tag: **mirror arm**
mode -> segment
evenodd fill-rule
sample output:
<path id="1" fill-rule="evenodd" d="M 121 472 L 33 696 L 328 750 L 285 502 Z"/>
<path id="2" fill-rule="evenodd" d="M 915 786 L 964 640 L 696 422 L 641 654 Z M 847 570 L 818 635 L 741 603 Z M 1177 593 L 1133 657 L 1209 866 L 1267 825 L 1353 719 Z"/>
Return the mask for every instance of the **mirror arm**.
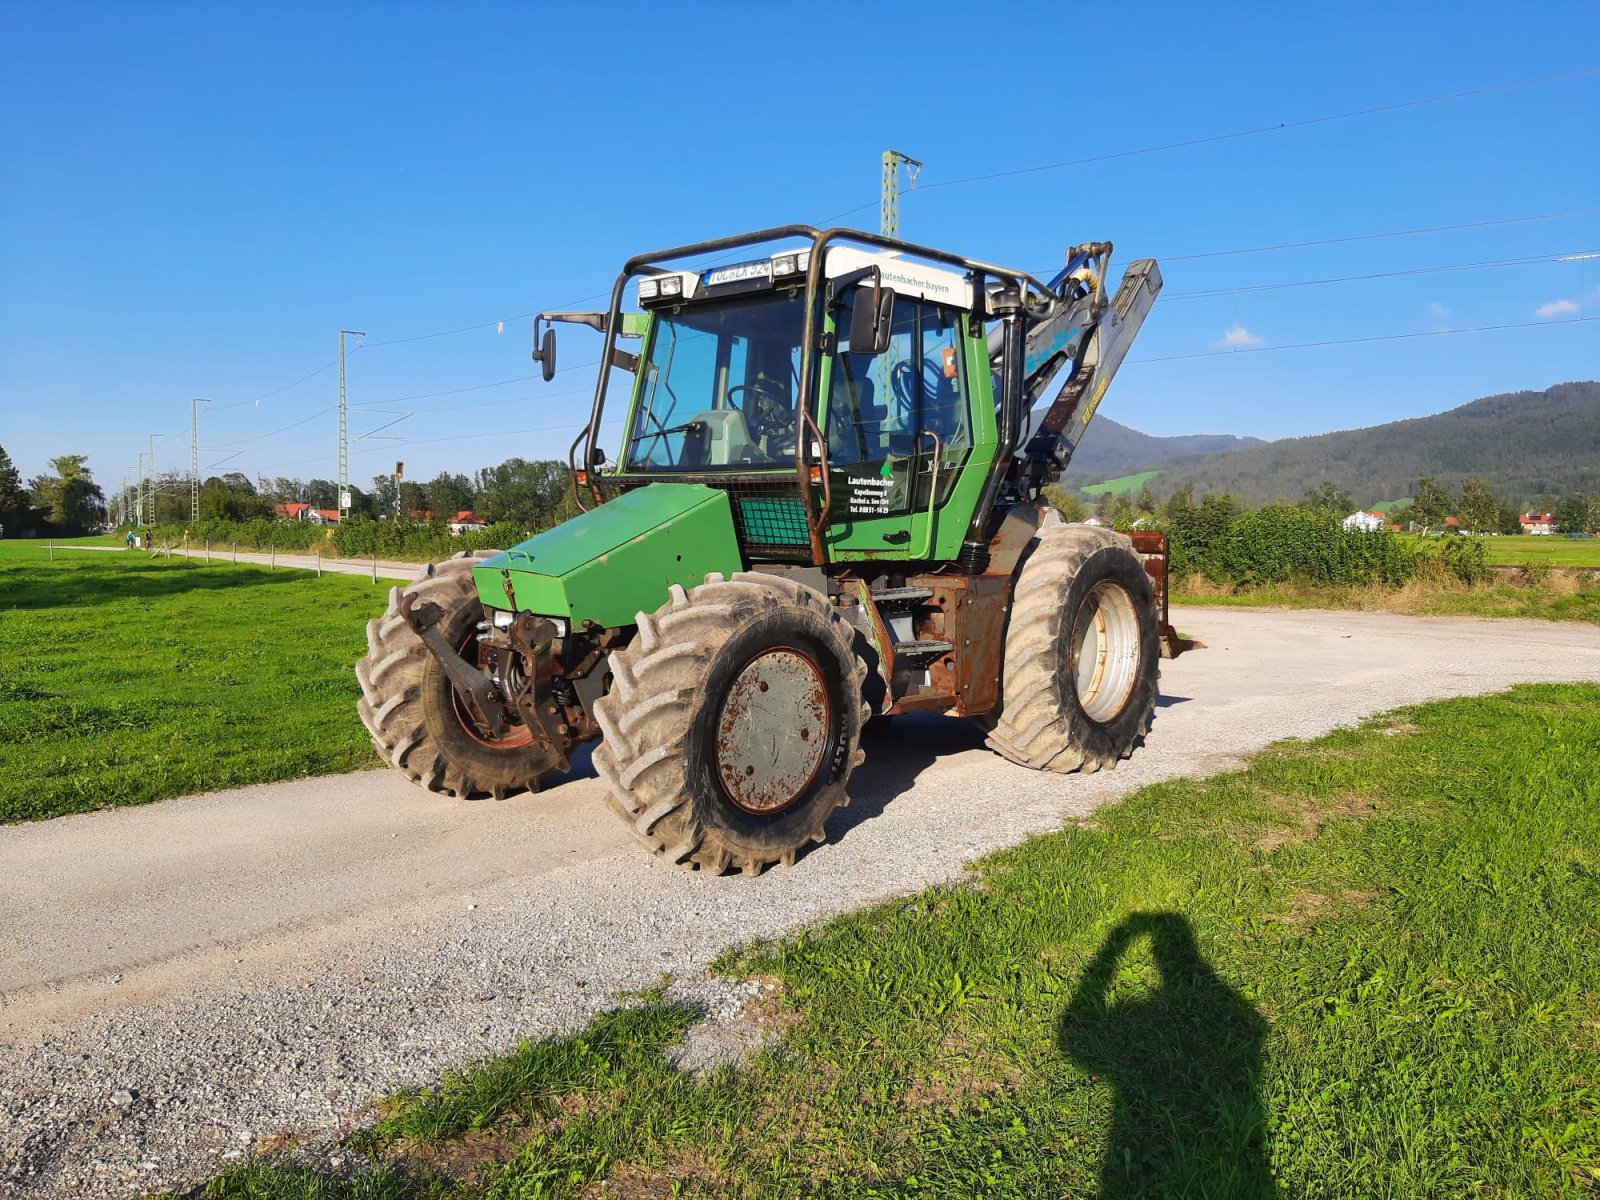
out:
<path id="1" fill-rule="evenodd" d="M 610 314 L 603 312 L 541 312 L 535 318 L 537 338 L 537 326 L 540 321 L 548 323 L 563 322 L 581 324 L 602 333 L 606 333 Z"/>
<path id="2" fill-rule="evenodd" d="M 830 280 L 829 291 L 829 307 L 836 307 L 842 304 L 842 298 L 846 289 L 870 277 L 874 282 L 874 304 L 878 303 L 881 289 L 881 268 L 874 263 Z"/>

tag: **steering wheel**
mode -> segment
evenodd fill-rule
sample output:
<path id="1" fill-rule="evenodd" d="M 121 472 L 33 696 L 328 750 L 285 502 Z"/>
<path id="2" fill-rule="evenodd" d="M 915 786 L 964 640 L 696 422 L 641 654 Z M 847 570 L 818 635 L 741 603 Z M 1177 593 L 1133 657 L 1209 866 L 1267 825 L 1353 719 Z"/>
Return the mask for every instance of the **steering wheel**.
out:
<path id="1" fill-rule="evenodd" d="M 726 390 L 725 399 L 729 408 L 742 413 L 752 433 L 759 437 L 791 431 L 795 422 L 793 412 L 766 382 L 758 381 L 747 385 L 736 385 Z M 743 404 L 734 404 L 734 395 L 748 391 L 749 396 Z"/>

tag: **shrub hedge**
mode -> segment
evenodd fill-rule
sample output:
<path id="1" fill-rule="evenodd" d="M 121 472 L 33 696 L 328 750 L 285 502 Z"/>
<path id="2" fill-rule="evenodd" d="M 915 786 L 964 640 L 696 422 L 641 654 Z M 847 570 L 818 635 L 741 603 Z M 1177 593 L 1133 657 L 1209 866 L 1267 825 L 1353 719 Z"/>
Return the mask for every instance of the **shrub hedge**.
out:
<path id="1" fill-rule="evenodd" d="M 289 552 L 310 553 L 319 548 L 328 557 L 357 558 L 377 557 L 421 562 L 441 560 L 464 550 L 511 547 L 531 536 L 532 531 L 507 521 L 455 536 L 443 524 L 408 521 L 381 521 L 353 518 L 338 527 L 323 527 L 304 522 L 203 520 L 192 524 L 166 524 L 155 527 L 155 538 L 177 544 L 187 535 L 190 546 L 202 545 L 209 539 L 213 549 L 235 545 L 242 549 L 266 550 L 272 548 Z"/>
<path id="2" fill-rule="evenodd" d="M 1213 581 L 1241 588 L 1292 581 L 1335 586 L 1366 584 L 1401 585 L 1421 575 L 1477 583 L 1488 577 L 1483 544 L 1475 539 L 1451 536 L 1434 539 L 1420 547 L 1387 530 L 1369 532 L 1346 530 L 1338 516 L 1284 504 L 1241 513 L 1228 497 L 1207 497 L 1201 504 L 1173 512 L 1165 526 L 1172 546 L 1171 571 L 1176 580 L 1201 573 Z"/>
<path id="3" fill-rule="evenodd" d="M 1206 497 L 1199 505 L 1178 509 L 1163 524 L 1171 543 L 1170 573 L 1176 581 L 1200 573 L 1213 581 L 1244 588 L 1293 580 L 1326 585 L 1380 584 L 1395 587 L 1417 577 L 1458 579 L 1469 584 L 1488 578 L 1483 544 L 1475 538 L 1448 536 L 1432 539 L 1421 547 L 1388 531 L 1365 532 L 1345 530 L 1337 516 L 1283 504 L 1244 512 L 1228 497 Z M 214 549 L 236 544 L 241 548 L 310 552 L 319 545 L 325 555 L 350 558 L 377 557 L 421 562 L 440 560 L 463 550 L 510 547 L 536 532 L 507 521 L 454 537 L 443 524 L 354 518 L 337 527 L 321 527 L 302 522 L 205 520 L 191 525 L 169 524 L 156 527 L 157 540 L 180 542 L 186 533 L 192 546 L 210 540 Z"/>

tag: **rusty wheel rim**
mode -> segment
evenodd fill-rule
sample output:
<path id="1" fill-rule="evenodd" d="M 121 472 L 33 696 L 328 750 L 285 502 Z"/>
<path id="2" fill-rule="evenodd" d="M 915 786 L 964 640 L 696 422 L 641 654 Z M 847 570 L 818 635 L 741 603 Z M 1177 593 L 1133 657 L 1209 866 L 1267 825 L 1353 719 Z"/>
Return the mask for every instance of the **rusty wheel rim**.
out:
<path id="1" fill-rule="evenodd" d="M 766 650 L 752 658 L 734 678 L 722 703 L 713 758 L 719 783 L 731 803 L 744 812 L 759 816 L 773 816 L 790 808 L 807 793 L 823 764 L 833 718 L 832 704 L 822 672 L 811 658 L 795 648 L 783 646 Z"/>
<path id="2" fill-rule="evenodd" d="M 534 740 L 532 731 L 524 724 L 509 724 L 504 734 L 498 738 L 489 735 L 472 707 L 447 679 L 445 685 L 449 690 L 452 709 L 463 731 L 476 742 L 488 748 L 499 750 L 513 750 L 529 746 Z M 458 653 L 471 664 L 477 666 L 477 649 L 476 630 L 470 631 L 458 648 Z"/>

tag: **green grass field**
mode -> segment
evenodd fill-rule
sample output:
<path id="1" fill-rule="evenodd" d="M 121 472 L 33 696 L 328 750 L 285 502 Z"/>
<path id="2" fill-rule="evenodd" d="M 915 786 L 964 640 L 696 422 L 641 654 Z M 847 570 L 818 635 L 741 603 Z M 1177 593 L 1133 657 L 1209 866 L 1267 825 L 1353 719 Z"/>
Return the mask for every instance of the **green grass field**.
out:
<path id="1" fill-rule="evenodd" d="M 744 1068 L 697 1079 L 677 1073 L 663 1056 L 693 1017 L 658 998 L 601 1018 L 579 1037 L 528 1044 L 509 1058 L 468 1067 L 432 1089 L 391 1098 L 381 1122 L 348 1143 L 372 1168 L 359 1182 L 261 1159 L 214 1182 L 205 1194 L 223 1200 L 355 1197 L 1211 1197 L 1219 1199 L 1595 1196 L 1600 1175 L 1600 686 L 1542 686 L 1406 709 L 1312 743 L 1283 743 L 1232 775 L 1152 786 L 1080 825 L 980 861 L 965 882 L 878 905 L 789 939 L 728 954 L 722 970 L 776 981 L 786 1002 L 765 1014 L 779 1039 Z"/>
<path id="2" fill-rule="evenodd" d="M 365 649 L 364 623 L 383 608 L 389 585 L 352 577 L 147 557 L 144 553 L 112 554 L 58 549 L 52 564 L 44 542 L 0 542 L 0 787 L 0 821 L 15 821 L 146 802 L 239 784 L 272 781 L 380 765 L 353 708 L 359 695 L 352 664 Z"/>
<path id="3" fill-rule="evenodd" d="M 1088 495 L 1095 496 L 1105 493 L 1120 495 L 1137 493 L 1161 472 L 1152 470 L 1123 476 L 1094 484 L 1084 486 L 1079 490 Z"/>
<path id="4" fill-rule="evenodd" d="M 1573 539 L 1560 535 L 1539 536 L 1529 535 L 1515 535 L 1483 538 L 1488 563 L 1495 565 L 1523 565 L 1542 562 L 1555 566 L 1588 567 L 1600 569 L 1600 538 Z"/>

